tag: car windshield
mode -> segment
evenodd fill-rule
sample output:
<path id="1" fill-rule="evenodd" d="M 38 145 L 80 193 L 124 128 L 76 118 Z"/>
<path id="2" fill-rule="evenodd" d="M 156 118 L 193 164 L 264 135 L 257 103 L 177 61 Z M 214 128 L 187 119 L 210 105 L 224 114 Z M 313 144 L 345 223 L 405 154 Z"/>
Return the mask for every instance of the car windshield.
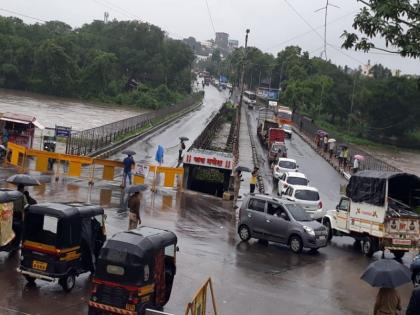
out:
<path id="1" fill-rule="evenodd" d="M 295 198 L 300 200 L 313 201 L 318 201 L 319 199 L 319 194 L 317 191 L 307 190 L 297 190 L 295 194 Z"/>
<path id="2" fill-rule="evenodd" d="M 288 184 L 295 185 L 299 185 L 306 186 L 308 184 L 308 180 L 306 178 L 296 177 L 288 177 L 287 182 Z"/>
<path id="3" fill-rule="evenodd" d="M 309 214 L 300 206 L 296 204 L 287 204 L 285 205 L 287 209 L 296 221 L 311 221 L 313 220 Z"/>
<path id="4" fill-rule="evenodd" d="M 282 168 L 291 169 L 296 169 L 296 164 L 295 162 L 287 161 L 279 161 L 278 165 Z"/>

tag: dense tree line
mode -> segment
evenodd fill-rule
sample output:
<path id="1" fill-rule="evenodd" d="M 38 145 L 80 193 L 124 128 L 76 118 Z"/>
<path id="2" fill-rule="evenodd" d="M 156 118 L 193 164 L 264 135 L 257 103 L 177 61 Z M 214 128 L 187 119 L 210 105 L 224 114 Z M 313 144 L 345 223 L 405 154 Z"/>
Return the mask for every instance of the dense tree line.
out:
<path id="1" fill-rule="evenodd" d="M 319 121 L 326 122 L 345 132 L 351 133 L 360 137 L 378 140 L 395 137 L 406 141 L 411 135 L 420 130 L 420 80 L 406 76 L 393 77 L 390 70 L 380 65 L 372 66 L 370 76 L 363 76 L 360 69 L 353 69 L 337 66 L 330 62 L 317 57 L 310 58 L 309 53 L 296 46 L 291 46 L 278 53 L 277 57 L 264 53 L 253 47 L 248 48 L 245 69 L 245 83 L 249 88 L 254 89 L 261 85 L 266 87 L 281 88 L 280 101 L 297 111 L 306 114 Z M 232 82 L 239 83 L 241 66 L 244 56 L 244 49 L 240 48 L 223 61 L 215 58 L 211 59 L 201 66 L 207 66 L 208 62 L 214 74 L 223 73 L 228 75 Z"/>
<path id="2" fill-rule="evenodd" d="M 114 21 L 107 23 L 96 21 L 75 29 L 62 22 L 54 21 L 41 24 L 26 24 L 18 18 L 0 17 L 0 87 L 32 91 L 60 96 L 73 97 L 125 104 L 131 104 L 151 108 L 157 108 L 177 101 L 191 89 L 191 65 L 194 57 L 190 48 L 181 42 L 168 38 L 160 28 L 152 25 L 135 21 Z"/>

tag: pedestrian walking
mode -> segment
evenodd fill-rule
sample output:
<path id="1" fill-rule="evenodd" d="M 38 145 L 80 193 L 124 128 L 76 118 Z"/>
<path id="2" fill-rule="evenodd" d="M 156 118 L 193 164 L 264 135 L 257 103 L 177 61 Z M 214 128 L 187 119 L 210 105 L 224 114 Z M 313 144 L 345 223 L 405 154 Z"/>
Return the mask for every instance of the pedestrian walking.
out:
<path id="1" fill-rule="evenodd" d="M 395 288 L 380 288 L 376 298 L 376 302 L 374 308 L 374 315 L 396 315 L 401 309 L 401 300 L 400 296 L 398 292 Z"/>
<path id="2" fill-rule="evenodd" d="M 128 201 L 129 215 L 129 230 L 131 230 L 137 228 L 137 226 L 141 224 L 140 209 L 140 192 L 136 192 L 130 196 Z"/>
<path id="3" fill-rule="evenodd" d="M 329 145 L 329 155 L 330 159 L 332 159 L 334 152 L 336 143 L 334 142 L 330 142 Z"/>
<path id="4" fill-rule="evenodd" d="M 186 148 L 186 146 L 184 142 L 184 139 L 181 139 L 179 146 L 179 152 L 178 161 L 182 161 L 182 154 L 183 150 L 187 149 Z"/>
<path id="5" fill-rule="evenodd" d="M 409 304 L 406 311 L 406 315 L 419 315 L 420 313 L 420 285 L 413 290 L 409 303 Z"/>
<path id="6" fill-rule="evenodd" d="M 348 153 L 348 148 L 344 148 L 343 153 L 343 168 L 346 169 L 348 161 L 348 157 L 349 151 Z"/>
<path id="7" fill-rule="evenodd" d="M 339 154 L 339 166 L 340 168 L 343 167 L 344 153 L 344 148 L 342 147 Z"/>
<path id="8" fill-rule="evenodd" d="M 258 172 L 259 168 L 258 167 L 254 167 L 254 169 L 251 174 L 250 183 L 250 194 L 254 194 L 256 185 L 257 184 L 257 180 Z"/>
<path id="9" fill-rule="evenodd" d="M 354 174 L 357 173 L 357 172 L 359 168 L 359 161 L 355 156 L 353 159 L 353 172 Z"/>
<path id="10" fill-rule="evenodd" d="M 328 137 L 326 134 L 323 138 L 323 149 L 325 153 L 327 153 L 328 147 Z"/>
<path id="11" fill-rule="evenodd" d="M 127 181 L 127 177 L 129 181 L 129 185 L 133 184 L 132 183 L 132 170 L 135 166 L 135 162 L 133 157 L 132 155 L 128 155 L 123 161 L 124 166 L 123 177 L 123 184 L 125 188 Z"/>

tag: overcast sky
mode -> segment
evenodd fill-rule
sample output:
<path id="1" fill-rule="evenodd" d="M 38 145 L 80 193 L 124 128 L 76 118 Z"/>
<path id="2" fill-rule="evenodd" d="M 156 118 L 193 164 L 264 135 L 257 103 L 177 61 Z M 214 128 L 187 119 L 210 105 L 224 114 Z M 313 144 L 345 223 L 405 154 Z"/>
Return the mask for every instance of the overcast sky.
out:
<path id="1" fill-rule="evenodd" d="M 105 11 L 109 12 L 111 19 L 115 18 L 119 20 L 140 19 L 159 26 L 175 38 L 192 36 L 201 41 L 214 37 L 214 32 L 205 0 L 73 0 L 69 1 L 59 0 L 0 0 L 0 14 L 8 16 L 13 15 L 18 16 L 26 22 L 35 23 L 32 19 L 20 16 L 17 13 L 44 20 L 61 20 L 76 28 L 95 19 L 102 19 Z M 324 11 L 314 12 L 325 5 L 326 0 L 240 0 L 207 0 L 213 21 L 215 31 L 229 33 L 231 39 L 238 39 L 242 45 L 246 28 L 250 28 L 249 44 L 274 54 L 288 45 L 297 45 L 319 57 L 323 49 L 323 35 Z M 334 63 L 355 67 L 370 60 L 372 64 L 381 63 L 392 69 L 400 69 L 405 73 L 420 73 L 420 61 L 377 52 L 368 54 L 340 49 L 342 41 L 340 37 L 344 30 L 351 30 L 353 18 L 360 6 L 356 0 L 330 0 L 330 2 L 340 8 L 329 6 L 327 38 L 328 42 L 327 55 Z M 311 26 L 315 28 L 317 32 L 312 31 Z M 378 46 L 385 46 L 379 41 Z M 14 11 L 14 14 L 3 10 Z M 290 5 L 298 12 L 293 10 Z"/>

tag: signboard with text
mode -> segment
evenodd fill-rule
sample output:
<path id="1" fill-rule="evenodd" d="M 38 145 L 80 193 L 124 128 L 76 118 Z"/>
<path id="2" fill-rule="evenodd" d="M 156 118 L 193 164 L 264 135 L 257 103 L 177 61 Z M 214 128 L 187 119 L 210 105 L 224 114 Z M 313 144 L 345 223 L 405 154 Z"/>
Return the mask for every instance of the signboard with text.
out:
<path id="1" fill-rule="evenodd" d="M 233 170 L 233 154 L 229 153 L 207 150 L 194 149 L 184 154 L 183 163 L 188 164 L 209 167 L 222 169 Z"/>
<path id="2" fill-rule="evenodd" d="M 65 137 L 67 138 L 71 136 L 71 132 L 72 128 L 71 127 L 59 126 L 56 125 L 55 128 L 55 136 L 58 137 Z"/>

